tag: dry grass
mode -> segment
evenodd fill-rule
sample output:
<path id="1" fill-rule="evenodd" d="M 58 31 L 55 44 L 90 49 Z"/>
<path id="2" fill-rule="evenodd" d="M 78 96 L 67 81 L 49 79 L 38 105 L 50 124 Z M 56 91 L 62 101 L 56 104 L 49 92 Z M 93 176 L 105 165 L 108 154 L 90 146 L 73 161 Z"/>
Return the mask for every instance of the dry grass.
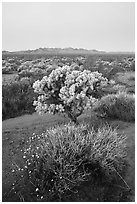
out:
<path id="1" fill-rule="evenodd" d="M 43 201 L 51 201 L 52 198 L 56 201 L 61 201 L 63 197 L 66 192 L 71 191 L 85 181 L 87 181 L 91 178 L 97 180 L 102 178 L 110 181 L 117 176 L 116 172 L 120 172 L 123 170 L 125 155 L 126 157 L 126 138 L 124 135 L 118 134 L 116 130 L 108 126 L 101 127 L 96 131 L 92 128 L 91 130 L 88 125 L 81 124 L 77 126 L 71 124 L 67 124 L 50 128 L 44 133 L 40 134 L 33 134 L 28 140 L 26 146 L 23 150 L 23 158 L 25 162 L 24 166 L 20 167 L 16 165 L 12 172 L 20 172 L 20 177 L 22 177 L 24 181 L 23 183 L 19 181 L 14 181 L 15 191 L 13 192 L 17 193 L 20 184 L 20 192 L 25 199 L 24 190 L 22 189 L 29 189 L 26 194 L 33 196 L 34 201 L 39 201 L 40 199 Z M 15 184 L 15 183 L 17 184 L 17 189 Z"/>
<path id="2" fill-rule="evenodd" d="M 11 173 L 12 169 L 12 163 L 16 163 L 18 166 L 23 167 L 24 165 L 22 157 L 23 157 L 23 153 L 19 150 L 23 149 L 29 136 L 36 132 L 37 135 L 39 135 L 44 131 L 51 126 L 53 126 L 58 123 L 62 123 L 65 119 L 63 117 L 55 116 L 48 114 L 42 117 L 36 114 L 31 115 L 27 115 L 16 118 L 3 121 L 3 201 L 10 202 L 20 202 L 23 195 L 25 201 L 29 201 L 34 198 L 27 195 L 29 189 L 26 189 L 26 194 L 21 193 L 18 185 L 18 190 L 17 194 L 14 194 L 13 191 L 14 190 L 10 191 L 13 186 L 12 185 L 15 179 L 20 178 L 20 174 Z M 121 181 L 120 177 L 119 188 L 117 185 L 115 190 L 113 185 L 111 186 L 103 184 L 100 188 L 97 183 L 96 187 L 92 187 L 92 181 L 85 183 L 77 189 L 75 188 L 74 193 L 70 192 L 69 198 L 65 195 L 64 201 L 81 202 L 102 201 L 103 197 L 102 196 L 102 191 L 105 187 L 106 194 L 105 197 L 108 197 L 106 201 L 119 201 L 120 198 L 122 202 L 123 201 L 123 196 L 121 198 L 121 192 L 127 188 L 122 180 Z M 126 159 L 128 161 L 129 165 L 127 169 L 127 173 L 125 177 L 124 176 L 125 180 L 131 189 L 134 195 L 134 134 L 135 136 L 134 129 L 134 123 L 127 123 L 120 121 L 111 121 L 113 128 L 118 127 L 117 131 L 121 134 L 126 134 L 128 142 L 127 140 L 128 153 Z M 79 121 L 83 120 L 87 123 L 89 123 L 89 118 L 86 117 L 91 113 L 87 113 L 79 118 Z M 130 196 L 126 191 L 123 195 L 127 197 L 124 198 L 127 201 L 134 201 L 134 196 Z M 92 115 L 92 125 L 98 126 L 101 121 L 94 118 L 96 116 Z M 34 187 L 31 184 L 30 189 Z M 75 193 L 78 189 L 79 193 Z M 91 187 L 93 192 L 91 193 Z M 120 186 L 123 186 L 122 189 Z M 111 190 L 111 192 L 108 191 Z"/>
<path id="3" fill-rule="evenodd" d="M 117 94 L 110 94 L 105 96 L 101 98 L 99 102 L 97 102 L 94 108 L 94 111 L 100 116 L 104 117 L 108 117 L 112 119 L 119 119 L 125 121 L 135 121 L 135 95 L 133 94 L 128 94 L 124 92 L 121 92 Z"/>

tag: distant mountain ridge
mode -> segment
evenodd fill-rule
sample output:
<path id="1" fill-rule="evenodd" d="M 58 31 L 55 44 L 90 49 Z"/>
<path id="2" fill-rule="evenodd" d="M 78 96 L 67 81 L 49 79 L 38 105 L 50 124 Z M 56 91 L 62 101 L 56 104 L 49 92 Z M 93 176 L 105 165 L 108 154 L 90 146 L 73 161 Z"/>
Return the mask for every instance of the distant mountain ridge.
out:
<path id="1" fill-rule="evenodd" d="M 126 54 L 130 53 L 131 54 L 133 53 L 134 55 L 134 52 L 110 52 L 100 51 L 93 49 L 94 50 L 89 50 L 82 48 L 75 48 L 70 47 L 66 48 L 39 48 L 34 50 L 30 50 L 16 51 L 11 52 L 9 51 L 2 51 L 2 54 L 42 54 L 40 55 L 49 54 L 108 54 L 106 53 L 110 54 L 114 54 L 117 53 L 122 54 L 122 53 Z"/>
<path id="2" fill-rule="evenodd" d="M 79 48 L 73 48 L 70 47 L 66 48 L 41 48 L 33 50 L 29 50 L 17 51 L 11 52 L 3 50 L 5 51 L 2 51 L 2 54 L 16 54 L 14 53 L 19 54 L 89 54 L 102 53 L 106 53 L 105 51 L 91 50 L 89 50 L 81 48 L 77 49 Z"/>

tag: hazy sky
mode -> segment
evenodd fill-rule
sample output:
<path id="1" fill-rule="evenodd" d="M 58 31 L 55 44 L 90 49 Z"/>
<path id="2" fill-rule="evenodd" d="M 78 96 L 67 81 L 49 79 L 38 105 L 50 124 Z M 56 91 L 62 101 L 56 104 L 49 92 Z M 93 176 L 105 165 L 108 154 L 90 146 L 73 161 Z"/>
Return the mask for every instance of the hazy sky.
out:
<path id="1" fill-rule="evenodd" d="M 2 49 L 11 51 L 31 49 L 34 49 L 42 47 L 58 47 L 63 48 L 68 47 L 79 48 L 94 49 L 108 51 L 135 51 L 135 7 L 134 3 L 123 3 L 118 2 L 110 3 L 96 3 L 90 2 L 86 3 L 62 2 L 55 3 L 51 2 L 35 3 L 31 2 L 31 3 L 24 2 L 24 3 L 15 2 L 10 3 L 6 2 L 2 4 Z"/>

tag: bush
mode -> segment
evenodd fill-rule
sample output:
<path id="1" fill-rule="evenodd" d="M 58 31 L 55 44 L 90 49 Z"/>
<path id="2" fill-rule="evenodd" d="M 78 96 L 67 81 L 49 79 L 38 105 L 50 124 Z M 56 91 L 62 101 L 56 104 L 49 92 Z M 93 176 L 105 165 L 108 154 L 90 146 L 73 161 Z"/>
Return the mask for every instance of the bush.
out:
<path id="1" fill-rule="evenodd" d="M 31 85 L 28 80 L 24 80 L 20 82 L 16 82 L 9 84 L 2 85 L 2 118 L 3 120 L 9 118 L 18 116 L 25 113 L 33 113 L 35 110 L 33 106 L 33 101 L 36 94 L 34 94 L 33 89 Z"/>
<path id="2" fill-rule="evenodd" d="M 34 106 L 36 106 L 36 111 L 43 114 L 44 113 L 49 112 L 53 114 L 60 113 L 60 112 L 65 113 L 66 113 L 72 122 L 77 123 L 77 117 L 79 117 L 84 111 L 84 110 L 89 108 L 93 105 L 95 101 L 99 96 L 99 90 L 100 90 L 107 85 L 108 81 L 106 78 L 102 77 L 102 74 L 97 72 L 91 72 L 88 70 L 75 70 L 75 67 L 63 66 L 65 67 L 60 68 L 60 67 L 52 71 L 48 77 L 44 76 L 41 81 L 37 80 L 33 85 L 34 91 L 39 94 L 37 101 L 34 101 Z"/>
<path id="3" fill-rule="evenodd" d="M 135 95 L 133 94 L 128 94 L 124 92 L 120 92 L 117 94 L 110 94 L 101 98 L 101 100 L 97 102 L 94 108 L 94 110 L 99 116 L 108 117 L 114 119 L 119 119 L 125 121 L 132 122 L 130 121 L 135 121 Z"/>
<path id="4" fill-rule="evenodd" d="M 130 81 L 135 81 L 135 76 L 131 76 L 127 79 Z"/>
<path id="5" fill-rule="evenodd" d="M 130 70 L 135 71 L 135 60 L 133 60 L 130 67 Z"/>
<path id="6" fill-rule="evenodd" d="M 124 164 L 124 159 L 126 155 L 126 137 L 117 133 L 116 129 L 112 129 L 111 127 L 107 126 L 100 128 L 96 131 L 93 128 L 90 130 L 89 126 L 83 124 L 76 126 L 69 124 L 65 124 L 67 125 L 56 126 L 47 130 L 46 132 L 39 135 L 34 134 L 29 139 L 25 148 L 23 157 L 25 161 L 24 169 L 18 168 L 22 173 L 21 177 L 23 177 L 25 182 L 22 184 L 22 188 L 20 191 L 25 200 L 25 196 L 21 190 L 26 189 L 26 194 L 31 196 L 32 201 L 61 201 L 66 192 L 73 192 L 73 190 L 83 182 L 92 178 L 98 179 L 100 180 L 102 175 L 106 181 L 111 180 L 115 175 L 117 171 L 120 172 L 122 171 Z M 20 189 L 15 188 L 16 193 Z M 94 183 L 91 183 L 94 188 Z"/>

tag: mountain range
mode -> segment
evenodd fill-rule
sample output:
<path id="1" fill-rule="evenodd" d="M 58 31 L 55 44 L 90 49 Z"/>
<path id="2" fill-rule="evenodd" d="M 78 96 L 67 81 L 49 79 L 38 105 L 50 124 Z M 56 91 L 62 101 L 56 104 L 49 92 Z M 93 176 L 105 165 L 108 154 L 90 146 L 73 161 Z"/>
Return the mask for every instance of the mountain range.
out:
<path id="1" fill-rule="evenodd" d="M 134 52 L 110 52 L 100 51 L 93 49 L 94 50 L 89 50 L 81 48 L 75 48 L 69 47 L 67 48 L 41 48 L 33 50 L 29 50 L 17 51 L 12 52 L 6 51 L 2 51 L 2 54 L 39 54 L 43 55 L 50 54 L 57 54 L 55 55 L 60 54 L 104 54 L 109 53 L 107 54 L 111 53 L 109 54 L 117 53 L 121 53 L 119 54 L 124 53 L 126 54 L 130 53 L 130 54 Z"/>

